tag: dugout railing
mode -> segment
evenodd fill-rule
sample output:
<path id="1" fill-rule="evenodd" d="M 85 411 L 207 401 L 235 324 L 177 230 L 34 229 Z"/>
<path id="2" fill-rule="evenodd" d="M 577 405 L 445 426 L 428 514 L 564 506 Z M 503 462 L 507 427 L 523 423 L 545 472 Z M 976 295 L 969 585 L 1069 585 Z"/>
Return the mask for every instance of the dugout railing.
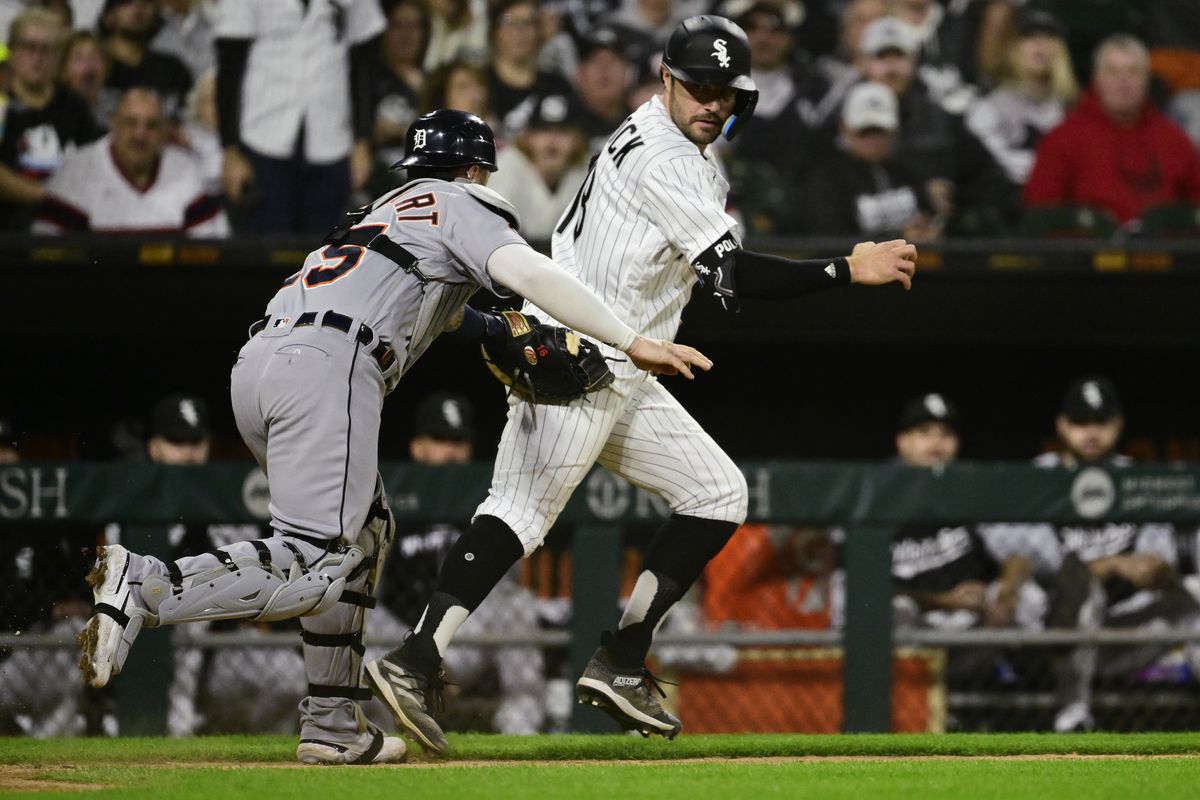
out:
<path id="1" fill-rule="evenodd" d="M 1144 465 L 1120 469 L 1049 470 L 1013 463 L 959 463 L 937 471 L 866 462 L 766 462 L 741 464 L 750 488 L 750 520 L 845 527 L 846 609 L 842 630 L 725 631 L 691 634 L 662 633 L 657 645 L 840 648 L 843 731 L 885 731 L 891 729 L 893 649 L 922 648 L 1199 642 L 1196 630 L 1049 630 L 1037 633 L 986 629 L 955 632 L 918 630 L 892 631 L 889 535 L 903 523 L 1024 522 L 1161 522 L 1194 529 L 1200 521 L 1200 464 Z M 151 464 L 29 463 L 0 467 L 0 536 L 70 523 L 98 526 L 120 521 L 123 543 L 137 551 L 167 556 L 165 525 L 175 523 L 239 523 L 265 520 L 268 497 L 265 480 L 258 470 L 241 462 L 178 469 Z M 601 629 L 611 624 L 619 593 L 621 528 L 652 523 L 670 513 L 658 499 L 597 468 L 566 507 L 561 521 L 574 526 L 571 579 L 573 611 L 570 631 L 531 632 L 524 637 L 461 636 L 458 642 L 485 647 L 524 643 L 568 649 L 573 672 L 587 662 Z M 491 477 L 487 463 L 432 469 L 386 462 L 381 470 L 399 522 L 467 521 Z M 172 641 L 160 631 L 144 633 L 117 685 L 122 734 L 165 731 Z M 297 646 L 294 633 L 247 639 L 236 633 L 200 635 L 188 641 L 197 647 Z M 0 648 L 73 648 L 72 637 L 0 633 Z M 607 729 L 590 710 L 580 709 L 571 721 L 575 730 Z M 1011 701 L 1037 704 L 1045 699 L 1029 696 Z M 47 679 L 75 680 L 74 674 Z"/>

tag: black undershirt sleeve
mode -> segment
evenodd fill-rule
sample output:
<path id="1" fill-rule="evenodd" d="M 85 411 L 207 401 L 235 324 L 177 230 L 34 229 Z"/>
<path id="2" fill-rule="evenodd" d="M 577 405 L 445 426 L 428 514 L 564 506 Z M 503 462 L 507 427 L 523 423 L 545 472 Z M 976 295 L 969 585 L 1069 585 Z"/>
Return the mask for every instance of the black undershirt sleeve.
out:
<path id="1" fill-rule="evenodd" d="M 369 141 L 373 140 L 374 114 L 375 110 L 372 101 L 371 62 L 379 41 L 377 37 L 352 47 L 349 52 L 350 70 L 351 113 L 354 138 Z"/>
<path id="2" fill-rule="evenodd" d="M 250 47 L 252 39 L 235 39 L 221 38 L 216 41 L 217 71 L 216 99 L 218 111 L 218 121 L 221 146 L 226 147 L 240 143 L 240 124 L 243 86 Z"/>
<path id="3" fill-rule="evenodd" d="M 824 290 L 851 283 L 851 275 L 846 257 L 803 260 L 796 260 L 743 250 L 731 234 L 727 234 L 693 260 L 692 265 L 703 288 L 719 299 L 726 310 L 739 311 L 739 298 L 766 299 L 786 299 Z"/>
<path id="4" fill-rule="evenodd" d="M 850 283 L 851 275 L 846 257 L 803 260 L 794 260 L 776 256 L 741 250 L 734 255 L 736 283 L 740 297 L 759 299 L 784 299 L 826 290 Z"/>

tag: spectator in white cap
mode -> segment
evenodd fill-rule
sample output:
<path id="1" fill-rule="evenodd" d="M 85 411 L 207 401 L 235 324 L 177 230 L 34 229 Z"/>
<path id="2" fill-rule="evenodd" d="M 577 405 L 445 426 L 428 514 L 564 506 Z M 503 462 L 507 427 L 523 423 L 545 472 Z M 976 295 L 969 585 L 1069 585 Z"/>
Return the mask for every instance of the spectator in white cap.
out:
<path id="1" fill-rule="evenodd" d="M 905 164 L 893 157 L 900 122 L 896 97 L 889 87 L 879 82 L 865 82 L 852 88 L 843 107 L 841 129 L 837 150 L 813 169 L 806 181 L 803 196 L 821 198 L 820 202 L 806 203 L 801 206 L 802 230 L 815 235 L 849 235 L 878 240 L 900 236 L 917 241 L 935 239 L 940 232 L 940 220 L 935 221 L 920 181 Z"/>
<path id="2" fill-rule="evenodd" d="M 872 21 L 863 32 L 857 66 L 867 80 L 878 81 L 891 88 L 899 100 L 899 134 L 896 146 L 896 157 L 912 170 L 921 181 L 937 214 L 952 223 L 962 223 L 958 233 L 966 235 L 993 232 L 970 229 L 969 224 L 981 225 L 985 220 L 992 229 L 1015 216 L 1017 199 L 1015 191 L 987 149 L 965 126 L 961 114 L 966 105 L 942 96 L 917 69 L 917 42 L 910 28 L 891 16 Z"/>

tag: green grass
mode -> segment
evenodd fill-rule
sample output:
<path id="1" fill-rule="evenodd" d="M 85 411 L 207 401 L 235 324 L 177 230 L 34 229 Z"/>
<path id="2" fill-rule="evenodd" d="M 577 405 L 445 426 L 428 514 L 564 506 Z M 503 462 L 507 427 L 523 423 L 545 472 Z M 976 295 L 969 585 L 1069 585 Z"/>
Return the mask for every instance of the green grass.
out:
<path id="1" fill-rule="evenodd" d="M 58 740 L 0 739 L 0 771 L 0 782 L 18 766 L 22 777 L 104 787 L 84 792 L 87 797 L 221 800 L 234 797 L 324 799 L 329 798 L 515 798 L 654 798 L 658 800 L 797 797 L 844 798 L 915 797 L 919 800 L 1004 797 L 1171 798 L 1194 796 L 1200 771 L 1200 734 L 1087 734 L 1083 735 L 864 735 L 842 736 L 766 735 L 685 736 L 674 742 L 625 736 L 451 736 L 454 758 L 431 769 L 316 768 L 276 769 L 293 764 L 295 740 L 290 737 L 216 737 L 173 740 L 147 738 Z M 1196 755 L 1180 759 L 997 760 L 1005 756 L 1076 754 L 1093 756 Z M 798 761 L 766 763 L 736 759 L 766 756 L 901 757 L 895 760 Z M 38 791 L 37 798 L 81 797 L 77 791 Z M 30 797 L 29 792 L 0 788 L 0 797 Z M 980 756 L 997 758 L 929 760 L 921 756 Z M 485 766 L 455 763 L 480 760 L 510 762 Z"/>

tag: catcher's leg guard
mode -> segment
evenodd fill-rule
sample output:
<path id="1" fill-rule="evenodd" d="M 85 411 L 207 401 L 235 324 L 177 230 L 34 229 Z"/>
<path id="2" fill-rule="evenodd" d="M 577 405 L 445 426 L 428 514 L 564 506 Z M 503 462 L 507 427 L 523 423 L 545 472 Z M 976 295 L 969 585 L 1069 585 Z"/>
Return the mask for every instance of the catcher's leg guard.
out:
<path id="1" fill-rule="evenodd" d="M 345 586 L 348 578 L 364 561 L 365 555 L 361 548 L 330 543 L 329 549 L 292 536 L 278 536 L 271 539 L 239 542 L 200 556 L 182 559 L 166 566 L 167 574 L 154 574 L 145 578 L 141 590 L 143 601 L 162 623 L 168 624 L 223 619 L 252 619 L 258 621 L 274 621 L 322 612 L 334 605 Z"/>
<path id="2" fill-rule="evenodd" d="M 394 532 L 395 524 L 379 483 L 368 522 L 358 537 L 356 545 L 364 549 L 365 557 L 347 577 L 347 583 L 338 602 L 322 613 L 301 618 L 304 657 L 309 695 L 301 701 L 302 737 L 296 756 L 305 763 L 378 763 L 381 759 L 400 760 L 404 752 L 401 741 L 383 738 L 378 729 L 361 714 L 357 701 L 370 699 L 371 693 L 362 683 L 363 640 L 367 610 L 375 605 L 374 594 L 384 555 Z M 388 759 L 388 753 L 399 753 Z"/>

